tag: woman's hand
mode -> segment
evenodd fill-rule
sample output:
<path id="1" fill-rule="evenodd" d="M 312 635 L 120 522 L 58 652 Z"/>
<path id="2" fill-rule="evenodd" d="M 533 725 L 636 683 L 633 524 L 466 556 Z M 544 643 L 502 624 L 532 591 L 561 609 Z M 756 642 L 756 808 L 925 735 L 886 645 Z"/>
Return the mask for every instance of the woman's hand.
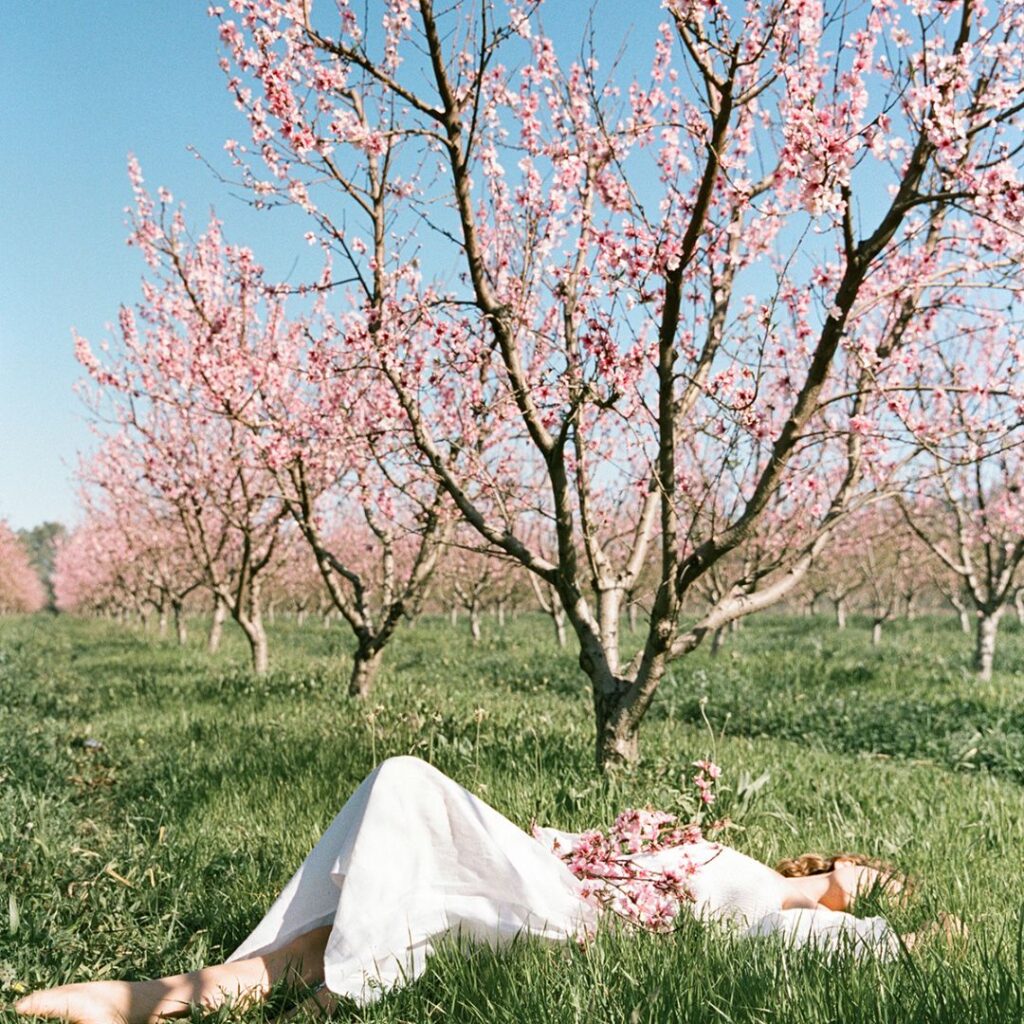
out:
<path id="1" fill-rule="evenodd" d="M 936 920 L 930 922 L 917 932 L 905 934 L 902 938 L 908 949 L 912 949 L 921 943 L 939 939 L 943 940 L 947 946 L 954 947 L 966 941 L 969 933 L 965 924 L 957 915 L 946 912 L 940 912 Z"/>

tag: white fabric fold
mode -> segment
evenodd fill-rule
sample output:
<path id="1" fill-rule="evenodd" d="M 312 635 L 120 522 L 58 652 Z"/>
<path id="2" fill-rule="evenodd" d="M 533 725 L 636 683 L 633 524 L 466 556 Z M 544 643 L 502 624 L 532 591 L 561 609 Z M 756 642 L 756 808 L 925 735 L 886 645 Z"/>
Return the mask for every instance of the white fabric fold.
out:
<path id="1" fill-rule="evenodd" d="M 255 929 L 229 957 L 229 961 L 271 952 L 301 933 L 333 922 L 324 957 L 326 985 L 333 991 L 365 1005 L 393 986 L 419 976 L 438 939 L 451 932 L 496 948 L 523 932 L 550 940 L 566 940 L 595 925 L 597 911 L 579 897 L 579 883 L 565 865 L 500 813 L 425 762 L 409 756 L 383 761 L 359 786 Z"/>

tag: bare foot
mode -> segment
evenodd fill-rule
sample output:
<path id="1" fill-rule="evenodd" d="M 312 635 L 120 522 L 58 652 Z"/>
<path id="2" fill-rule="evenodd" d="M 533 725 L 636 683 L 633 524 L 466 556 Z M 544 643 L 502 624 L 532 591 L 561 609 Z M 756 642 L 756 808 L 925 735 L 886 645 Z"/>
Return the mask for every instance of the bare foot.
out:
<path id="1" fill-rule="evenodd" d="M 14 1010 L 21 1015 L 68 1020 L 72 1024 L 155 1024 L 163 1020 L 187 1015 L 194 1004 L 208 1012 L 226 1004 L 244 1008 L 265 999 L 274 984 L 290 979 L 305 985 L 315 984 L 323 979 L 323 952 L 331 928 L 327 926 L 302 934 L 280 949 L 265 955 L 207 967 L 187 973 L 140 982 L 106 981 L 73 984 L 37 991 L 15 1003 Z"/>
<path id="2" fill-rule="evenodd" d="M 23 1015 L 67 1020 L 73 1024 L 147 1024 L 187 1015 L 191 1005 L 196 1004 L 208 1012 L 229 1001 L 241 1006 L 264 997 L 267 987 L 263 961 L 247 960 L 235 965 L 222 965 L 187 974 L 139 982 L 105 981 L 72 984 L 33 992 L 15 1004 L 15 1011 Z"/>
<path id="3" fill-rule="evenodd" d="M 13 1007 L 20 1015 L 64 1019 L 75 1024 L 124 1024 L 127 1004 L 124 982 L 91 982 L 66 985 L 34 992 L 20 999 Z"/>

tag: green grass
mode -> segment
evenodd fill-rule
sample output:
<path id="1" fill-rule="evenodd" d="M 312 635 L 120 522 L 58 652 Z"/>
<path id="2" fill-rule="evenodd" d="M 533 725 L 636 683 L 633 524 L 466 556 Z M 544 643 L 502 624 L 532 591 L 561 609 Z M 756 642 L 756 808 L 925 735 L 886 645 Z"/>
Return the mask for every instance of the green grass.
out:
<path id="1" fill-rule="evenodd" d="M 237 636 L 214 659 L 202 652 L 199 635 L 186 650 L 106 623 L 44 618 L 0 621 L 0 1002 L 9 1003 L 21 988 L 98 978 L 138 978 L 190 969 L 224 956 L 244 937 L 355 786 L 378 760 L 412 752 L 431 761 L 523 826 L 533 819 L 571 829 L 609 821 L 621 806 L 644 803 L 676 808 L 691 759 L 713 753 L 726 770 L 720 808 L 738 822 L 728 842 L 765 861 L 809 850 L 854 849 L 894 860 L 920 880 L 913 904 L 890 914 L 899 929 L 913 929 L 943 907 L 964 917 L 972 932 L 965 950 L 926 949 L 891 964 L 837 960 L 763 943 L 742 943 L 687 920 L 672 937 L 607 933 L 586 949 L 521 942 L 505 952 L 443 950 L 419 982 L 352 1016 L 366 1021 L 743 1021 L 844 1022 L 1021 1021 L 1024 1012 L 1024 635 L 1005 627 L 993 682 L 979 685 L 968 672 L 969 644 L 945 618 L 893 626 L 877 650 L 857 622 L 841 635 L 825 621 L 778 617 L 750 621 L 716 659 L 703 650 L 672 667 L 643 731 L 643 763 L 630 776 L 599 778 L 593 770 L 589 694 L 572 655 L 554 647 L 545 619 L 522 617 L 499 634 L 492 622 L 479 648 L 439 620 L 424 621 L 395 640 L 374 696 L 362 707 L 347 699 L 348 640 L 341 630 L 279 624 L 272 634 L 273 673 L 261 680 L 249 675 Z M 257 1022 L 264 1010 L 216 1016 Z M 18 1019 L 0 1008 L 0 1024 Z"/>

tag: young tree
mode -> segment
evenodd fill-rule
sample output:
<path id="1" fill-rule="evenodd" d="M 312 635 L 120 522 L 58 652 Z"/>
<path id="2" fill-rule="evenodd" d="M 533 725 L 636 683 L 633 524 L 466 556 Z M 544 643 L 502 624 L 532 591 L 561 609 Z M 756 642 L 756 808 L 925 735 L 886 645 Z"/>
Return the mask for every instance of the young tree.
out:
<path id="1" fill-rule="evenodd" d="M 567 644 L 567 638 L 565 624 L 565 613 L 557 592 L 551 583 L 543 581 L 535 574 L 531 573 L 528 578 L 541 611 L 551 618 L 557 643 L 560 648 L 565 648 Z"/>
<path id="2" fill-rule="evenodd" d="M 57 545 L 66 532 L 65 526 L 60 522 L 46 521 L 29 530 L 19 530 L 18 535 L 27 552 L 30 562 L 43 583 L 49 608 L 55 607 L 51 580 L 55 553 Z"/>
<path id="3" fill-rule="evenodd" d="M 907 524 L 925 548 L 958 583 L 945 591 L 952 601 L 966 601 L 975 618 L 974 666 L 981 679 L 991 678 L 999 622 L 1021 586 L 1021 564 L 1024 559 L 1024 497 L 1020 494 L 1024 467 L 1024 337 L 1022 327 L 992 295 L 983 294 L 971 304 L 971 330 L 962 330 L 962 320 L 952 323 L 937 318 L 931 333 L 931 359 L 920 359 L 905 419 L 921 451 L 912 464 L 901 506 Z M 979 220 L 978 230 L 992 230 Z"/>
<path id="4" fill-rule="evenodd" d="M 304 625 L 311 609 L 316 609 L 322 597 L 326 596 L 322 580 L 311 550 L 299 530 L 288 529 L 279 543 L 278 556 L 272 565 L 264 588 L 266 593 L 268 609 L 281 607 L 292 614 L 298 627 Z"/>
<path id="5" fill-rule="evenodd" d="M 964 589 L 958 574 L 955 578 L 943 573 L 940 577 L 941 583 L 937 584 L 951 606 L 957 612 L 961 630 L 966 636 L 970 636 L 973 632 L 969 601 L 965 596 Z"/>
<path id="6" fill-rule="evenodd" d="M 250 121 L 255 148 L 228 144 L 258 202 L 289 200 L 309 211 L 316 235 L 349 262 L 358 284 L 347 292 L 346 338 L 390 383 L 420 455 L 480 537 L 555 588 L 580 643 L 580 663 L 592 684 L 600 765 L 636 759 L 639 727 L 668 664 L 729 621 L 773 603 L 793 588 L 865 481 L 865 437 L 887 408 L 880 394 L 903 378 L 899 361 L 926 308 L 986 279 L 995 257 L 971 236 L 973 218 L 1012 224 L 1021 216 L 1014 119 L 1020 100 L 1022 3 L 884 3 L 851 12 L 845 4 L 669 0 L 650 72 L 626 83 L 617 66 L 604 73 L 595 53 L 565 64 L 540 28 L 539 3 L 436 8 L 431 0 L 387 0 L 380 36 L 341 3 L 334 20 L 298 0 L 232 0 L 233 19 L 218 7 L 230 88 Z M 765 516 L 788 508 L 774 571 L 752 578 L 739 574 L 691 628 L 680 628 L 680 610 L 697 581 L 747 542 Z M 551 557 L 528 542 L 521 502 L 510 517 L 491 484 L 511 459 L 546 480 L 546 495 L 532 512 L 556 537 Z M 619 612 L 654 544 L 658 578 L 644 643 L 634 660 L 619 657 Z M 622 495 L 634 496 L 637 512 L 628 546 L 608 549 Z M 700 472 L 687 473 L 685 448 L 697 453 Z"/>
<path id="7" fill-rule="evenodd" d="M 872 621 L 871 644 L 876 647 L 881 643 L 883 626 L 898 613 L 900 598 L 905 591 L 907 582 L 920 558 L 912 543 L 912 539 L 899 517 L 899 510 L 890 505 L 871 505 L 858 518 L 856 533 L 858 541 L 855 557 L 857 570 L 863 581 L 864 602 Z"/>
<path id="8" fill-rule="evenodd" d="M 973 613 L 975 638 L 974 667 L 982 681 L 991 678 L 999 624 L 1006 610 L 1012 606 L 1020 580 L 1020 568 L 1024 555 L 1024 509 L 1021 505 L 1017 481 L 1022 468 L 1019 464 L 1007 474 L 1012 481 L 1008 486 L 1001 473 L 990 483 L 984 482 L 985 471 L 977 466 L 960 467 L 959 471 L 951 472 L 944 466 L 942 472 L 944 496 L 905 504 L 908 521 L 931 555 L 940 560 L 959 583 L 946 588 L 947 597 L 960 613 L 962 623 L 969 612 Z M 1019 459 L 999 459 L 1002 464 Z"/>
<path id="9" fill-rule="evenodd" d="M 117 616 L 120 620 L 129 615 L 137 615 L 145 622 L 147 614 L 146 603 L 151 601 L 158 608 L 157 601 L 151 598 L 148 586 L 139 573 L 121 534 L 109 521 L 102 520 L 95 515 L 86 515 L 82 523 L 62 537 L 57 545 L 54 557 L 53 583 L 57 610 L 67 613 Z"/>
<path id="10" fill-rule="evenodd" d="M 137 163 L 129 164 L 136 201 L 131 242 L 140 248 L 150 268 L 137 312 L 121 307 L 119 349 L 101 360 L 82 337 L 76 337 L 76 354 L 97 385 L 96 405 L 112 419 L 119 432 L 110 448 L 123 462 L 121 477 L 134 483 L 139 502 L 155 504 L 176 519 L 205 586 L 219 598 L 247 637 L 254 672 L 263 673 L 269 666 L 261 593 L 262 575 L 272 560 L 286 509 L 263 463 L 254 434 L 220 410 L 250 390 L 245 364 L 210 363 L 209 352 L 233 347 L 234 339 L 247 334 L 283 335 L 293 328 L 284 321 L 281 305 L 267 301 L 261 271 L 248 249 L 224 245 L 216 221 L 194 245 L 187 245 L 182 213 L 170 213 L 171 196 L 161 190 L 159 218 L 144 187 Z"/>
<path id="11" fill-rule="evenodd" d="M 0 520 L 0 614 L 31 613 L 42 610 L 46 603 L 46 593 L 40 578 L 30 562 L 27 550 L 5 521 Z"/>
<path id="12" fill-rule="evenodd" d="M 474 644 L 478 644 L 482 637 L 482 614 L 490 584 L 491 565 L 488 557 L 471 549 L 448 546 L 441 559 L 443 568 L 439 585 L 450 593 L 449 600 L 450 605 L 463 608 L 467 613 L 471 638 Z"/>
<path id="13" fill-rule="evenodd" d="M 438 558 L 439 538 L 444 533 L 441 521 L 432 505 L 421 519 L 411 515 L 403 521 L 391 505 L 388 517 L 380 514 L 380 508 L 368 495 L 363 502 L 344 503 L 327 522 L 334 524 L 328 528 L 320 518 L 303 518 L 299 526 L 310 543 L 335 610 L 347 621 L 357 640 L 348 694 L 361 698 L 368 696 L 377 674 L 386 648 L 401 622 L 418 614 Z"/>
<path id="14" fill-rule="evenodd" d="M 179 515 L 161 496 L 145 486 L 144 469 L 125 434 L 120 434 L 108 439 L 92 457 L 80 466 L 79 477 L 85 486 L 79 501 L 88 519 L 104 525 L 105 534 L 111 542 L 111 558 L 123 563 L 122 579 L 132 579 L 146 594 L 145 599 L 158 610 L 163 636 L 167 609 L 171 611 L 178 643 L 183 646 L 187 641 L 186 600 L 204 585 L 205 577 L 193 553 Z"/>
<path id="15" fill-rule="evenodd" d="M 812 593 L 825 596 L 832 602 L 837 630 L 845 630 L 851 600 L 864 585 L 865 580 L 858 557 L 862 546 L 862 539 L 858 530 L 860 519 L 855 515 L 843 521 L 833 533 L 826 548 L 816 557 L 804 584 Z"/>
<path id="16" fill-rule="evenodd" d="M 467 612 L 471 638 L 475 645 L 482 639 L 482 616 L 487 605 L 493 605 L 500 627 L 504 625 L 503 610 L 515 591 L 522 572 L 518 565 L 487 550 L 481 551 L 478 534 L 464 526 L 450 536 L 441 555 L 437 586 L 448 608 L 461 608 Z"/>

